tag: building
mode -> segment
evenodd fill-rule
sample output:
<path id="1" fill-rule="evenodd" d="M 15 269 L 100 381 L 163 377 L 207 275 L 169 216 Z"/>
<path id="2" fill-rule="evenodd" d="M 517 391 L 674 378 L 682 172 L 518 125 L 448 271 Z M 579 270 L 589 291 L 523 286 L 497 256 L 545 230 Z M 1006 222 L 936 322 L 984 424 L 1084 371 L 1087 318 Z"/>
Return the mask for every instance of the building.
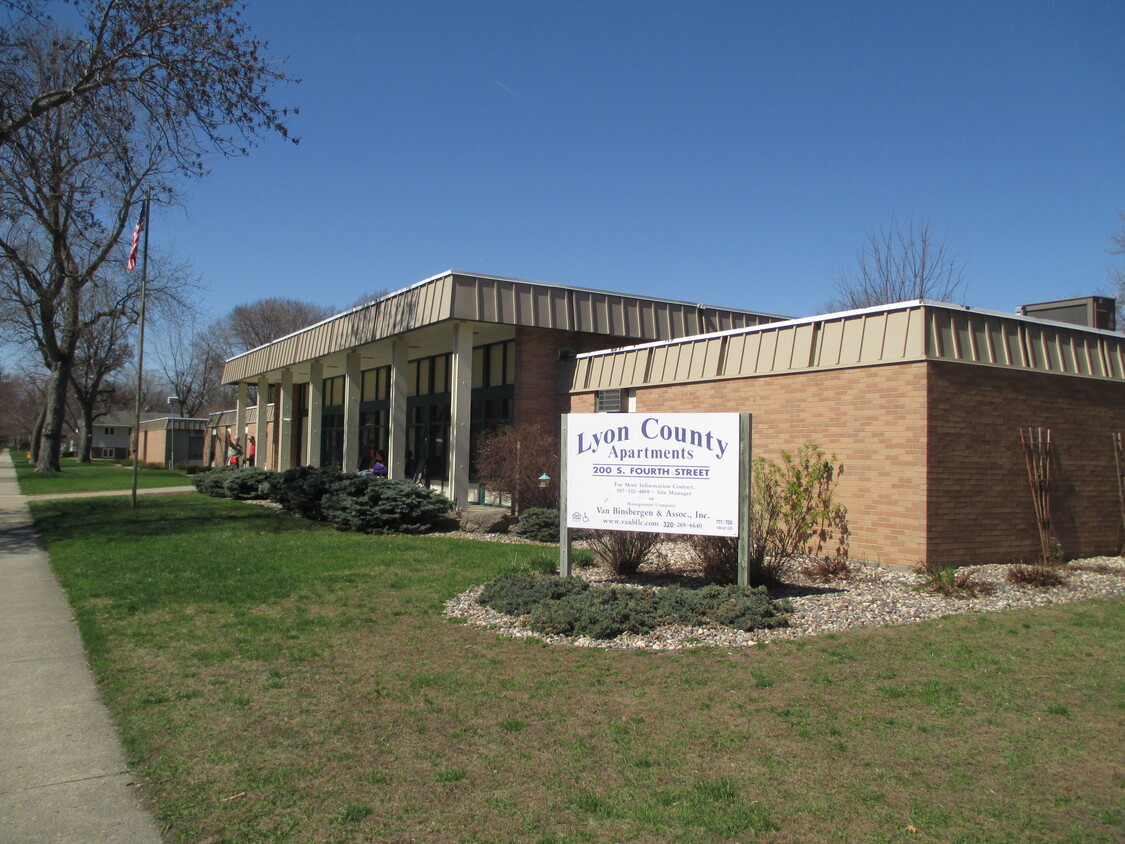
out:
<path id="1" fill-rule="evenodd" d="M 378 450 L 388 454 L 390 477 L 405 477 L 407 465 L 461 504 L 468 500 L 473 435 L 496 423 L 536 419 L 556 425 L 568 399 L 558 390 L 565 363 L 581 352 L 652 340 L 668 340 L 713 331 L 757 325 L 780 318 L 773 315 L 449 271 L 228 360 L 223 382 L 239 384 L 238 408 L 211 417 L 211 461 L 220 462 L 229 427 L 244 448 L 250 435 L 256 437 L 259 464 L 282 469 L 299 464 L 334 465 L 354 472 Z M 275 426 L 268 415 L 250 417 L 249 391 L 252 386 L 274 409 Z"/>
<path id="2" fill-rule="evenodd" d="M 131 439 L 132 428 L 135 422 L 135 413 L 131 411 L 120 411 L 102 415 L 92 426 L 91 439 L 91 459 L 125 460 L 130 456 L 132 444 Z M 67 452 L 77 454 L 79 446 L 78 433 L 69 436 Z M 157 417 L 155 413 L 141 413 L 142 423 Z"/>
<path id="3" fill-rule="evenodd" d="M 845 468 L 838 496 L 849 507 L 853 557 L 895 564 L 1001 562 L 1037 556 L 1039 541 L 1019 429 L 1050 428 L 1053 439 L 1053 528 L 1067 556 L 1118 553 L 1124 528 L 1111 435 L 1125 430 L 1125 337 L 1108 331 L 922 301 L 800 319 L 521 281 L 448 272 L 228 360 L 223 381 L 239 385 L 239 407 L 211 419 L 213 453 L 229 432 L 256 435 L 260 465 L 282 469 L 303 463 L 355 470 L 373 449 L 387 452 L 391 477 L 405 477 L 408 460 L 461 504 L 469 499 L 473 434 L 498 421 L 540 420 L 557 426 L 560 413 L 607 411 L 749 411 L 754 415 L 754 454 L 772 456 L 811 441 L 839 457 Z M 260 420 L 248 401 L 250 386 L 272 403 Z"/>
<path id="4" fill-rule="evenodd" d="M 164 416 L 142 421 L 140 428 L 140 440 L 138 448 L 142 463 L 170 468 L 183 465 L 204 465 L 205 445 L 207 437 L 208 419 Z"/>

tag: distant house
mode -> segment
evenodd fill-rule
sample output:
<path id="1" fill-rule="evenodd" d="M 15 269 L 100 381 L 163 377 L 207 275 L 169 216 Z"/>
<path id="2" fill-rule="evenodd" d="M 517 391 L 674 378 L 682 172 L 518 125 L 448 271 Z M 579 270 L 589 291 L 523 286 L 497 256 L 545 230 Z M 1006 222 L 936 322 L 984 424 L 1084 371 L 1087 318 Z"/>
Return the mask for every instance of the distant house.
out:
<path id="1" fill-rule="evenodd" d="M 132 425 L 135 419 L 134 411 L 120 411 L 107 414 L 96 420 L 93 426 L 91 441 L 91 459 L 126 460 L 130 454 Z M 69 436 L 67 451 L 74 454 L 78 452 L 80 441 L 80 434 L 76 432 Z M 141 413 L 142 421 L 158 417 L 156 413 Z"/>

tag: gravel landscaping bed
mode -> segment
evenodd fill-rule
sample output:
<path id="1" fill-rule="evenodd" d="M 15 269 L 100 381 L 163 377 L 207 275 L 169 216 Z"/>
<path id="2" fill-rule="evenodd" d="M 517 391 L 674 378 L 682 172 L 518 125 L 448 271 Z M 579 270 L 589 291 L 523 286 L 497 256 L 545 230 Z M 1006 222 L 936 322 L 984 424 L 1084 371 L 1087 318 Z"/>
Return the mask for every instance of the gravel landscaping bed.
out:
<path id="1" fill-rule="evenodd" d="M 1008 565 L 985 565 L 962 568 L 985 588 L 974 597 L 949 597 L 917 589 L 925 580 L 917 573 L 854 566 L 854 573 L 847 579 L 816 583 L 795 570 L 784 574 L 785 585 L 770 592 L 775 597 L 788 599 L 793 609 L 788 628 L 744 632 L 723 627 L 663 627 L 645 635 L 623 635 L 610 641 L 539 634 L 526 628 L 526 620 L 503 615 L 475 602 L 484 585 L 476 586 L 448 601 L 444 614 L 513 637 L 536 637 L 548 642 L 583 647 L 666 650 L 703 646 L 742 647 L 777 639 L 792 639 L 862 627 L 907 624 L 959 613 L 1002 611 L 1125 594 L 1125 557 L 1100 557 L 1074 561 L 1062 567 L 1066 579 L 1063 585 L 1044 588 L 1011 584 L 1006 579 Z M 598 566 L 579 570 L 577 574 L 593 582 L 652 589 L 675 582 L 703 582 L 687 560 L 681 543 L 668 543 L 654 565 L 643 567 L 638 577 L 620 581 Z M 464 534 L 465 538 L 512 542 L 521 540 L 505 535 Z"/>

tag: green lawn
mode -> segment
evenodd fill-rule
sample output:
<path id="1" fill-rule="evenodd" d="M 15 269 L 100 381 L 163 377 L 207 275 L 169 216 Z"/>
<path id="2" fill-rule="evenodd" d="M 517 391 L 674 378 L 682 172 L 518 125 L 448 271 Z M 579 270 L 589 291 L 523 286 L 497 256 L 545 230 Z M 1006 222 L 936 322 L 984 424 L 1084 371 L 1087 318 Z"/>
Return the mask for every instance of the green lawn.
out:
<path id="1" fill-rule="evenodd" d="M 26 495 L 115 490 L 126 492 L 132 490 L 132 466 L 118 465 L 111 461 L 96 460 L 89 464 L 79 464 L 76 459 L 62 458 L 60 473 L 39 475 L 34 472 L 34 464 L 29 463 L 24 452 L 11 451 L 11 456 L 16 469 L 21 492 Z M 153 488 L 190 485 L 191 480 L 183 471 L 175 470 L 141 468 L 138 473 L 138 488 Z"/>
<path id="2" fill-rule="evenodd" d="M 525 563 L 542 549 L 435 537 L 372 537 L 342 534 L 256 506 L 214 498 L 146 497 L 135 512 L 103 499 L 38 502 L 31 509 L 74 607 L 98 678 L 120 727 L 129 756 L 170 842 L 351 841 L 697 841 L 1116 842 L 1125 837 L 1125 666 L 1125 601 L 1107 600 L 1000 614 L 963 615 L 905 627 L 866 630 L 741 650 L 709 649 L 664 653 L 578 649 L 505 638 L 440 616 L 442 601 L 468 586 Z"/>

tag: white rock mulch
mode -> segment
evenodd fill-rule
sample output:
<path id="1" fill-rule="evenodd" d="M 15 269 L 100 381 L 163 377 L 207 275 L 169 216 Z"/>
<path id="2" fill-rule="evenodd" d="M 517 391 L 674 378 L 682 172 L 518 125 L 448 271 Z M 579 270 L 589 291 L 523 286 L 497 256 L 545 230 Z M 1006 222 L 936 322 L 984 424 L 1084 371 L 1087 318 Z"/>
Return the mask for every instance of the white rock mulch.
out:
<path id="1" fill-rule="evenodd" d="M 917 589 L 924 579 L 917 573 L 858 567 L 848 579 L 814 583 L 798 573 L 786 574 L 786 587 L 772 591 L 775 597 L 788 599 L 793 609 L 787 628 L 746 632 L 723 627 L 663 627 L 644 635 L 626 634 L 610 641 L 539 634 L 527 628 L 526 621 L 498 613 L 475 602 L 483 586 L 476 586 L 448 601 L 444 614 L 513 637 L 535 637 L 551 643 L 603 648 L 671 650 L 702 646 L 743 647 L 778 639 L 793 639 L 863 627 L 907 624 L 954 614 L 1011 610 L 1104 597 L 1125 595 L 1125 557 L 1101 557 L 1073 561 L 1063 567 L 1066 578 L 1064 585 L 1044 588 L 1011 584 L 1006 579 L 1008 565 L 982 565 L 959 569 L 972 573 L 974 580 L 991 588 L 971 598 L 948 597 Z M 578 574 L 593 581 L 613 582 L 607 572 L 596 568 L 579 570 Z M 666 559 L 661 574 L 674 574 L 683 567 Z M 1092 567 L 1102 571 L 1083 570 Z"/>

